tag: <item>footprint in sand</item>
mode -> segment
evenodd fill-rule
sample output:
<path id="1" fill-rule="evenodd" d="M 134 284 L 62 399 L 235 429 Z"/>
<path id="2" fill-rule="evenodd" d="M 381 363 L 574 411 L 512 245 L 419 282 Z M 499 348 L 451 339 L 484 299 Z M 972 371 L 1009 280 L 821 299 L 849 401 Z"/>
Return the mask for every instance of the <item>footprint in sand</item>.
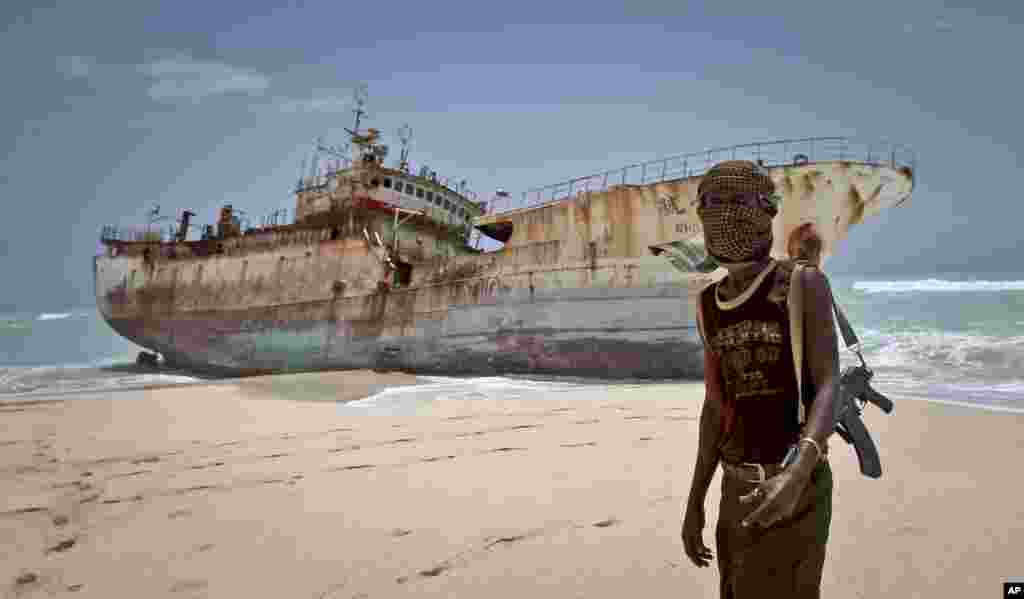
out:
<path id="1" fill-rule="evenodd" d="M 610 527 L 620 522 L 615 518 L 613 517 L 611 518 L 594 523 L 593 526 L 601 528 Z"/>
<path id="2" fill-rule="evenodd" d="M 201 464 L 190 466 L 189 469 L 193 470 L 197 470 L 222 466 L 226 463 L 222 461 L 217 461 L 211 463 Z"/>
<path id="3" fill-rule="evenodd" d="M 539 428 L 541 427 L 541 425 L 535 424 L 526 424 L 524 425 L 517 425 L 498 429 L 499 432 L 503 432 L 519 430 L 527 430 Z"/>
<path id="4" fill-rule="evenodd" d="M 132 461 L 133 464 L 137 465 L 145 463 L 155 463 L 160 461 L 162 459 L 158 456 L 151 456 L 149 457 L 141 458 L 133 460 Z"/>
<path id="5" fill-rule="evenodd" d="M 328 469 L 329 472 L 333 472 L 353 470 L 370 469 L 375 468 L 375 465 L 371 464 L 360 464 L 358 465 L 353 465 L 334 468 Z"/>
<path id="6" fill-rule="evenodd" d="M 170 592 L 174 593 L 190 591 L 197 591 L 205 589 L 208 585 L 208 582 L 199 580 L 187 580 L 183 581 L 179 581 L 170 587 Z"/>
<path id="7" fill-rule="evenodd" d="M 43 512 L 49 509 L 45 507 L 36 506 L 32 506 L 3 512 L 0 512 L 0 515 L 20 515 L 39 512 Z"/>
<path id="8" fill-rule="evenodd" d="M 384 444 L 400 444 L 413 442 L 418 439 L 411 437 L 407 437 L 405 438 L 401 438 L 389 441 Z"/>
<path id="9" fill-rule="evenodd" d="M 137 476 L 142 475 L 153 472 L 152 470 L 140 470 L 136 471 L 113 475 L 109 477 L 110 479 L 125 478 Z"/>
<path id="10" fill-rule="evenodd" d="M 46 550 L 45 554 L 57 553 L 61 553 L 66 551 L 74 547 L 77 541 L 76 537 L 72 537 L 72 538 L 62 541 Z"/>
<path id="11" fill-rule="evenodd" d="M 418 574 L 422 577 L 434 577 L 438 576 L 450 568 L 449 564 L 439 564 L 439 565 L 427 570 L 420 571 Z"/>
<path id="12" fill-rule="evenodd" d="M 515 536 L 500 537 L 487 543 L 483 549 L 489 549 L 497 545 L 502 544 L 509 544 L 518 542 L 527 539 L 529 535 L 513 535 Z"/>
<path id="13" fill-rule="evenodd" d="M 143 496 L 139 495 L 136 495 L 131 497 L 119 498 L 105 499 L 100 503 L 109 505 L 112 504 L 116 504 L 126 502 L 139 502 L 143 500 Z"/>
<path id="14" fill-rule="evenodd" d="M 431 463 L 440 461 L 445 460 L 449 460 L 454 459 L 458 456 L 452 455 L 446 455 L 444 456 L 440 456 L 425 458 L 421 459 L 420 462 L 425 463 Z"/>
<path id="15" fill-rule="evenodd" d="M 197 485 L 189 487 L 176 489 L 171 491 L 172 494 L 177 495 L 182 495 L 187 494 L 192 492 L 201 491 L 212 490 L 218 488 L 216 485 Z"/>
<path id="16" fill-rule="evenodd" d="M 396 537 L 403 537 L 408 535 L 412 533 L 412 531 L 407 529 L 396 528 L 391 531 L 391 536 Z"/>

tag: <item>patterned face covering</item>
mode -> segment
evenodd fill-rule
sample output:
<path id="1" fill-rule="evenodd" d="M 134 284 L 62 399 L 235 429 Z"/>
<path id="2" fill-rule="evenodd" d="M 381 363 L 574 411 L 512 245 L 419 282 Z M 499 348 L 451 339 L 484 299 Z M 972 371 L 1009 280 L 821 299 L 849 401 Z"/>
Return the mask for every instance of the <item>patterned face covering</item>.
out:
<path id="1" fill-rule="evenodd" d="M 729 161 L 718 164 L 706 173 L 698 189 L 699 199 L 698 216 L 702 220 L 706 246 L 709 254 L 724 263 L 740 263 L 758 259 L 767 255 L 772 244 L 772 219 L 778 213 L 773 203 L 774 184 L 762 168 L 753 163 L 745 161 Z"/>

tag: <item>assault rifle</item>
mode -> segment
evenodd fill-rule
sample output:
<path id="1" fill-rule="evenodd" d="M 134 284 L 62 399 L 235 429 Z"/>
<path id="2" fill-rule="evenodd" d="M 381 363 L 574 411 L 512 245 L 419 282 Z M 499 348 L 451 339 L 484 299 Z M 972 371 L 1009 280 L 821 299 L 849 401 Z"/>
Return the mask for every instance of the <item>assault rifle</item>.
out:
<path id="1" fill-rule="evenodd" d="M 869 386 L 873 373 L 861 359 L 863 364 L 846 368 L 839 379 L 839 405 L 837 409 L 837 423 L 834 429 L 840 437 L 853 447 L 857 455 L 861 472 L 866 476 L 879 479 L 882 473 L 880 458 L 875 444 L 861 418 L 864 406 L 870 402 L 887 414 L 892 412 L 894 406 L 891 400 Z"/>

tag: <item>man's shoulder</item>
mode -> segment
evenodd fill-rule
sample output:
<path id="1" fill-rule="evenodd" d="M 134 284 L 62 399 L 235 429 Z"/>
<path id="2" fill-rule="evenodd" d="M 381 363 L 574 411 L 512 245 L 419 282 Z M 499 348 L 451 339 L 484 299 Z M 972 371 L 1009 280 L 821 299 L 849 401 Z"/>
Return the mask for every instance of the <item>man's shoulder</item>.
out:
<path id="1" fill-rule="evenodd" d="M 776 260 L 775 268 L 772 279 L 771 288 L 768 293 L 768 299 L 773 302 L 783 304 L 788 300 L 790 286 L 792 279 L 792 275 L 797 265 L 797 261 L 789 258 Z"/>

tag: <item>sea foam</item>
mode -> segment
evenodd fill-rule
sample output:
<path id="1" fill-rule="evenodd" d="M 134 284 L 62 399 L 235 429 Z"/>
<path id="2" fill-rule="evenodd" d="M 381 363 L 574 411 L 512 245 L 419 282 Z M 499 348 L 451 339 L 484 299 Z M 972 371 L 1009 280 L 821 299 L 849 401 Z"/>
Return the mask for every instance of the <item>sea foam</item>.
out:
<path id="1" fill-rule="evenodd" d="M 1019 280 L 1009 281 L 986 281 L 982 280 L 970 281 L 955 281 L 936 279 L 925 279 L 923 280 L 895 281 L 858 281 L 852 286 L 855 290 L 865 293 L 897 293 L 920 292 L 983 292 L 1006 291 L 1024 291 L 1024 281 Z"/>

